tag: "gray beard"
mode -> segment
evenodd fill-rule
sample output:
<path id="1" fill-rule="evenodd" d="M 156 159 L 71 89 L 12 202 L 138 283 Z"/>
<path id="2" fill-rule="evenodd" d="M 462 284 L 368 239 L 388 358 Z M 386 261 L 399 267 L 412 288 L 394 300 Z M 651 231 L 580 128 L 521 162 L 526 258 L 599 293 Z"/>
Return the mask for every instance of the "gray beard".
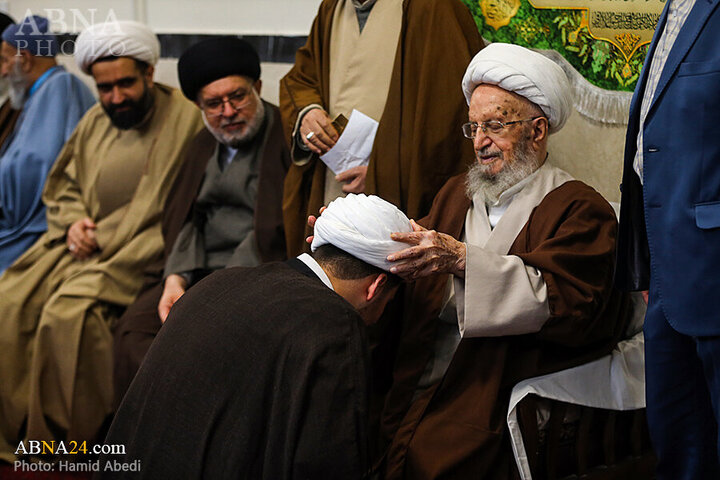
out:
<path id="1" fill-rule="evenodd" d="M 233 135 L 224 133 L 220 128 L 216 129 L 210 126 L 206 116 L 202 111 L 202 117 L 205 125 L 219 143 L 231 148 L 238 148 L 246 145 L 252 142 L 255 138 L 262 126 L 265 115 L 265 107 L 258 93 L 253 89 L 253 93 L 256 97 L 257 109 L 254 118 L 249 122 L 245 132 Z"/>
<path id="2" fill-rule="evenodd" d="M 501 194 L 509 188 L 526 178 L 539 168 L 540 161 L 528 142 L 524 142 L 515 151 L 512 158 L 503 167 L 501 171 L 494 175 L 488 174 L 493 165 L 483 165 L 476 161 L 469 169 L 466 182 L 466 193 L 469 198 L 479 197 L 487 204 L 491 205 L 497 203 Z"/>
<path id="3" fill-rule="evenodd" d="M 28 87 L 27 82 L 21 72 L 19 64 L 17 62 L 7 76 L 8 95 L 11 107 L 19 111 L 23 106 L 26 99 Z"/>

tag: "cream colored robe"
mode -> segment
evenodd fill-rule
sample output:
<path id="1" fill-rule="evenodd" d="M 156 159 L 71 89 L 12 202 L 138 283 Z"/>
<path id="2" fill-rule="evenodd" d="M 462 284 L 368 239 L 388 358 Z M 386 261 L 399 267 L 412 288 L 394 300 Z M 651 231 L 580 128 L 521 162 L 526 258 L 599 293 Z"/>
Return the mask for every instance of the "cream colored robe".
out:
<path id="1" fill-rule="evenodd" d="M 397 44 L 401 29 L 403 12 L 402 0 L 381 0 L 373 6 L 364 28 L 360 33 L 356 10 L 351 0 L 339 1 L 333 16 L 332 24 L 333 40 L 330 45 L 329 88 L 329 100 L 326 110 L 332 120 L 342 113 L 348 120 L 355 108 L 379 123 L 386 103 L 393 70 Z M 318 104 L 311 104 L 303 109 L 298 116 L 293 135 L 293 161 L 299 165 L 303 165 L 310 161 L 311 152 L 299 148 L 297 134 L 304 114 L 315 108 L 324 108 Z M 337 197 L 346 195 L 342 190 L 342 184 L 335 180 L 335 175 L 331 170 L 326 169 L 324 201 L 326 205 Z"/>
<path id="2" fill-rule="evenodd" d="M 182 162 L 187 144 L 203 126 L 197 109 L 176 90 L 156 84 L 154 113 L 146 122 L 136 129 L 123 131 L 114 127 L 100 105 L 94 105 L 80 122 L 52 168 L 43 195 L 47 207 L 48 231 L 0 277 L 0 434 L 0 459 L 13 460 L 23 421 L 28 420 L 23 439 L 34 440 L 102 441 L 95 438 L 103 422 L 112 411 L 112 348 L 111 323 L 136 296 L 142 284 L 144 268 L 161 257 L 163 248 L 160 219 L 167 195 Z M 66 250 L 65 234 L 71 224 L 87 216 L 95 221 L 100 252 L 85 261 L 75 261 Z M 127 159 L 128 171 L 124 173 L 118 162 Z M 136 182 L 136 187 L 128 189 L 124 182 Z M 116 193 L 115 206 L 107 188 Z"/>

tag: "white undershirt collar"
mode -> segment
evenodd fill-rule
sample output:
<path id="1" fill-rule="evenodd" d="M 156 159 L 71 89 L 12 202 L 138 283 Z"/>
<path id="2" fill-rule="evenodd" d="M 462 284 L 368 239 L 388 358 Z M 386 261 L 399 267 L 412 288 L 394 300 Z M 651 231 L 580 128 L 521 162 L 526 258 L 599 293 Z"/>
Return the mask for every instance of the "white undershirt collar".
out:
<path id="1" fill-rule="evenodd" d="M 297 258 L 310 268 L 315 274 L 327 287 L 334 291 L 332 284 L 329 278 L 325 272 L 315 259 L 307 253 L 304 253 L 297 257 Z"/>

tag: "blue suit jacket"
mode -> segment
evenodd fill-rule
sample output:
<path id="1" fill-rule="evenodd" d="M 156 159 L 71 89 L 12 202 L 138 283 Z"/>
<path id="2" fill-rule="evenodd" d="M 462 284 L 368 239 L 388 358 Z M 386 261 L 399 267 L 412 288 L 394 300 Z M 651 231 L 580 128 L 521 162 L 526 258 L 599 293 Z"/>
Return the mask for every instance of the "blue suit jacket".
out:
<path id="1" fill-rule="evenodd" d="M 662 14 L 632 101 L 625 149 L 616 279 L 619 287 L 628 290 L 647 289 L 652 281 L 655 301 L 660 301 L 668 321 L 680 332 L 690 335 L 720 335 L 720 319 L 716 299 L 720 292 L 720 0 L 697 0 L 668 57 L 644 126 L 644 188 L 640 183 L 633 169 L 639 123 L 640 110 L 651 59 L 665 24 L 668 8 Z"/>

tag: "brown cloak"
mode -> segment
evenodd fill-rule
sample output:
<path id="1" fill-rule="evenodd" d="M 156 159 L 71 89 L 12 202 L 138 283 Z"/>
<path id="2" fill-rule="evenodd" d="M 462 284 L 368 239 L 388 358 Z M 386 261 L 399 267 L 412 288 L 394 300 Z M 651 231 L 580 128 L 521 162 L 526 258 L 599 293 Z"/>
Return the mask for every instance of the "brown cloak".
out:
<path id="1" fill-rule="evenodd" d="M 193 205 L 202 184 L 207 163 L 217 146 L 217 141 L 207 129 L 203 129 L 195 137 L 189 147 L 186 159 L 170 192 L 163 214 L 162 229 L 165 246 L 163 259 L 146 270 L 143 291 L 117 322 L 114 332 L 114 373 L 115 405 L 118 406 L 146 353 L 161 326 L 157 310 L 163 287 L 163 268 L 180 231 L 191 215 Z M 256 243 L 262 262 L 284 260 L 286 251 L 282 215 L 282 182 L 291 160 L 283 135 L 278 107 L 265 102 L 265 106 L 271 117 L 270 127 L 265 134 L 264 145 L 261 150 L 254 224 Z"/>
<path id="2" fill-rule="evenodd" d="M 380 121 L 368 167 L 365 192 L 378 195 L 396 205 L 414 219 L 428 213 L 433 197 L 448 178 L 465 170 L 473 157 L 472 144 L 461 136 L 460 126 L 467 121 L 467 107 L 461 88 L 462 77 L 470 60 L 483 46 L 476 24 L 466 7 L 459 0 L 405 0 L 403 6 L 403 22 L 386 105 Z M 297 50 L 295 67 L 280 81 L 280 107 L 286 134 L 290 139 L 299 111 L 311 104 L 327 105 L 329 97 L 329 66 L 332 18 L 338 0 L 323 0 L 305 46 Z M 325 165 L 314 155 L 304 166 L 292 165 L 286 177 L 283 208 L 289 257 L 297 255 L 307 248 L 304 239 L 309 232 L 306 225 L 308 215 L 317 213 L 324 201 Z"/>
<path id="3" fill-rule="evenodd" d="M 189 290 L 174 306 L 115 417 L 105 443 L 125 445 L 122 455 L 107 455 L 100 461 L 141 462 L 140 472 L 99 472 L 97 479 L 235 479 L 272 480 L 361 479 L 367 469 L 367 342 L 361 318 L 348 302 L 325 286 L 301 260 L 293 259 L 283 263 L 273 262 L 253 268 L 228 268 L 213 273 Z"/>
<path id="4" fill-rule="evenodd" d="M 569 181 L 549 193 L 533 211 L 508 253 L 522 258 L 524 263 L 540 270 L 548 289 L 550 318 L 537 334 L 486 338 L 462 339 L 443 379 L 423 394 L 407 409 L 414 390 L 432 351 L 436 320 L 441 308 L 447 276 L 423 279 L 410 288 L 407 297 L 403 334 L 395 368 L 395 384 L 388 397 L 382 425 L 383 435 L 393 439 L 387 457 L 387 478 L 468 478 L 501 479 L 511 478 L 515 469 L 505 421 L 511 388 L 520 380 L 575 366 L 605 354 L 616 344 L 628 321 L 627 299 L 612 287 L 612 280 L 617 224 L 612 208 L 596 191 L 579 181 Z M 470 203 L 464 192 L 465 174 L 450 180 L 439 194 L 428 217 L 421 221 L 425 226 L 460 238 Z"/>

